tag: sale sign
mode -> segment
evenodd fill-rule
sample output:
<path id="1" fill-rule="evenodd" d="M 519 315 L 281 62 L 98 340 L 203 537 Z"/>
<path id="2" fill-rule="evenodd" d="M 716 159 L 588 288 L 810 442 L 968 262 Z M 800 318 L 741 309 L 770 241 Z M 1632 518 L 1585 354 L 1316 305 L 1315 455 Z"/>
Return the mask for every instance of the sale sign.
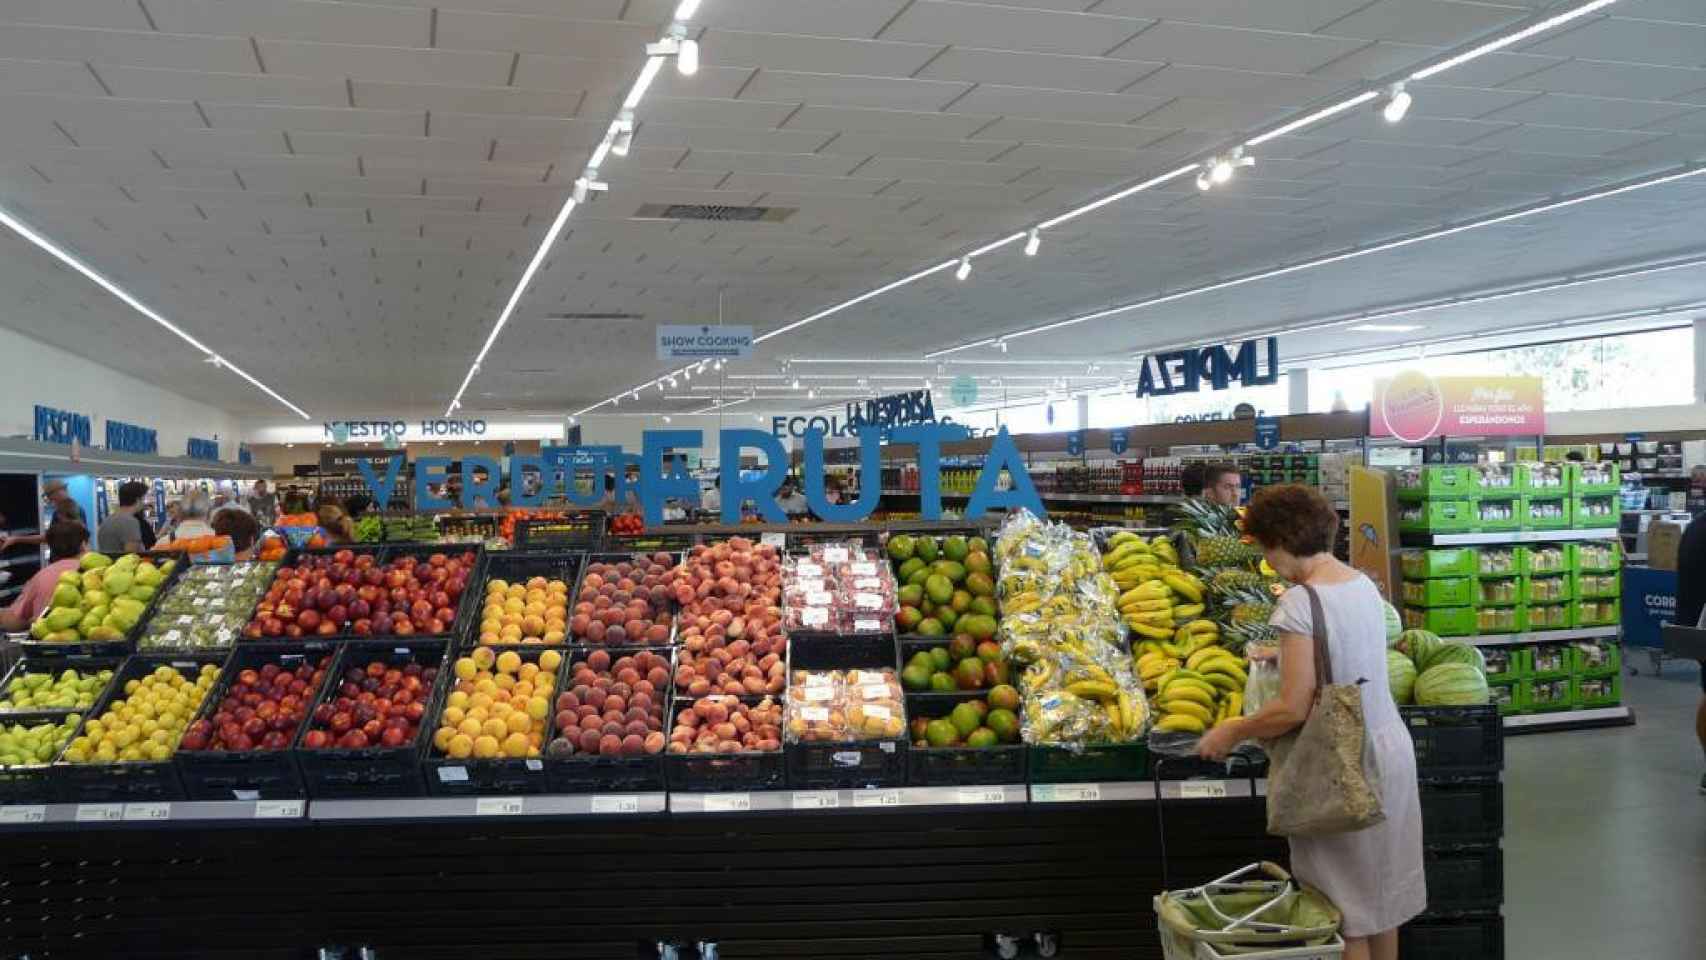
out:
<path id="1" fill-rule="evenodd" d="M 1543 383 L 1539 377 L 1485 377 L 1481 376 L 1433 377 L 1413 369 L 1376 381 L 1370 412 L 1370 436 L 1417 442 L 1439 436 L 1462 436 L 1531 435 L 1545 433 Z"/>

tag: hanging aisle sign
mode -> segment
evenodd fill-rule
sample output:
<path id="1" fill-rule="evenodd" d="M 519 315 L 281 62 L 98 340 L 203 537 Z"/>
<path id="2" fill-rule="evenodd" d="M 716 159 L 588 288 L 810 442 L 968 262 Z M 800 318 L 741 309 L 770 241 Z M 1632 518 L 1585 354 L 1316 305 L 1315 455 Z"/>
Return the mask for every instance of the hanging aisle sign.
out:
<path id="1" fill-rule="evenodd" d="M 849 402 L 846 406 L 846 430 L 855 434 L 867 427 L 889 430 L 901 426 L 936 422 L 932 393 L 927 389 L 874 398 L 863 402 Z"/>
<path id="2" fill-rule="evenodd" d="M 1109 437 L 1109 450 L 1115 455 L 1122 455 L 1128 450 L 1130 436 L 1129 431 L 1124 429 L 1110 430 Z"/>
<path id="3" fill-rule="evenodd" d="M 187 439 L 187 454 L 188 458 L 212 461 L 219 461 L 219 445 L 217 440 L 208 440 L 192 437 Z"/>
<path id="4" fill-rule="evenodd" d="M 1212 390 L 1224 390 L 1235 382 L 1247 387 L 1271 385 L 1277 382 L 1279 372 L 1277 338 L 1245 341 L 1230 348 L 1223 345 L 1148 355 L 1143 359 L 1135 396 L 1139 398 L 1198 392 L 1206 381 Z"/>
<path id="5" fill-rule="evenodd" d="M 657 356 L 659 360 L 744 359 L 751 357 L 753 349 L 752 326 L 668 325 L 660 325 L 656 328 L 657 340 Z"/>
<path id="6" fill-rule="evenodd" d="M 69 444 L 75 440 L 86 447 L 91 442 L 92 422 L 89 416 L 40 405 L 34 405 L 34 428 L 33 439 L 39 442 Z"/>
<path id="7" fill-rule="evenodd" d="M 1067 432 L 1066 439 L 1066 451 L 1069 456 L 1080 456 L 1085 452 L 1086 433 L 1083 429 Z"/>
<path id="8" fill-rule="evenodd" d="M 1264 450 L 1271 450 L 1278 447 L 1280 438 L 1280 418 L 1263 416 L 1254 418 L 1254 441 L 1256 448 Z"/>
<path id="9" fill-rule="evenodd" d="M 1408 370 L 1375 382 L 1370 412 L 1369 434 L 1373 437 L 1393 437 L 1408 442 L 1418 442 L 1437 436 L 1465 437 L 1543 434 L 1545 430 L 1543 379 L 1536 377 L 1432 377 L 1420 371 Z"/>
<path id="10" fill-rule="evenodd" d="M 158 450 L 158 438 L 157 431 L 109 419 L 106 423 L 106 448 L 111 451 L 144 454 L 156 454 Z"/>

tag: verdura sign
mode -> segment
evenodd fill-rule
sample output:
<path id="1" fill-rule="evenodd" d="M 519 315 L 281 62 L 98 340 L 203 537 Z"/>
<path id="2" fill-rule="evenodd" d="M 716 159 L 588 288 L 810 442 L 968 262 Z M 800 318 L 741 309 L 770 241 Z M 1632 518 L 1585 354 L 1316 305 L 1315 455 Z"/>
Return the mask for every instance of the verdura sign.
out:
<path id="1" fill-rule="evenodd" d="M 759 430 L 723 430 L 717 436 L 723 523 L 739 524 L 743 502 L 754 502 L 766 521 L 783 524 L 788 519 L 776 499 L 790 460 L 777 437 Z M 699 504 L 700 484 L 682 469 L 683 453 L 702 448 L 701 430 L 647 430 L 638 462 L 637 494 L 648 525 L 661 525 L 666 500 Z M 804 434 L 803 488 L 811 512 L 828 522 L 859 522 L 876 510 L 881 491 L 880 431 L 868 430 L 859 433 L 860 498 L 852 504 L 831 504 L 825 493 L 824 431 L 811 429 Z M 992 511 L 1025 508 L 1040 516 L 1046 512 L 1010 434 L 1003 428 L 994 436 L 977 484 L 962 516 L 971 520 Z M 893 443 L 916 445 L 921 516 L 929 521 L 942 518 L 939 478 L 942 443 L 964 439 L 965 429 L 956 425 L 927 423 L 893 427 L 888 437 Z M 547 455 L 518 455 L 511 458 L 510 500 L 514 506 L 536 506 L 564 492 L 563 451 Z M 499 463 L 490 458 L 475 456 L 461 458 L 461 507 L 472 510 L 478 502 L 495 503 L 501 479 Z M 455 505 L 430 490 L 445 483 L 452 461 L 441 456 L 416 459 L 412 489 L 417 510 L 448 509 Z M 404 456 L 394 455 L 381 464 L 365 459 L 356 464 L 379 509 L 385 509 L 404 470 Z M 633 454 L 612 455 L 601 449 L 587 459 L 611 465 L 617 502 L 622 502 L 630 488 L 623 467 L 634 460 Z M 742 456 L 750 451 L 758 452 L 767 465 L 762 473 L 741 470 Z M 532 495 L 521 480 L 524 470 L 536 471 L 546 482 Z M 1010 489 L 998 489 L 1001 471 L 1009 473 Z"/>
<path id="2" fill-rule="evenodd" d="M 1263 340 L 1245 341 L 1232 347 L 1221 345 L 1149 355 L 1143 359 L 1136 392 L 1137 398 L 1199 392 L 1205 381 L 1214 390 L 1227 389 L 1234 381 L 1247 387 L 1275 384 L 1278 377 L 1277 338 L 1270 337 Z"/>

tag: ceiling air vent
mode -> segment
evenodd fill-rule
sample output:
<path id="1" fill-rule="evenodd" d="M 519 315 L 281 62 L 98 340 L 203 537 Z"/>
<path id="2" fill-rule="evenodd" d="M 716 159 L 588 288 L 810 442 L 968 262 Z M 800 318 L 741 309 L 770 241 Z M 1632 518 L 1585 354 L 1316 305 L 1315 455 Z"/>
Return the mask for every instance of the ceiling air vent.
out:
<path id="1" fill-rule="evenodd" d="M 776 223 L 784 221 L 795 212 L 797 208 L 754 206 L 737 206 L 710 204 L 672 204 L 650 203 L 641 206 L 634 215 L 635 219 L 691 220 L 721 222 Z"/>
<path id="2" fill-rule="evenodd" d="M 564 321 L 616 321 L 623 322 L 644 319 L 642 314 L 622 312 L 560 312 L 546 314 L 544 319 Z"/>

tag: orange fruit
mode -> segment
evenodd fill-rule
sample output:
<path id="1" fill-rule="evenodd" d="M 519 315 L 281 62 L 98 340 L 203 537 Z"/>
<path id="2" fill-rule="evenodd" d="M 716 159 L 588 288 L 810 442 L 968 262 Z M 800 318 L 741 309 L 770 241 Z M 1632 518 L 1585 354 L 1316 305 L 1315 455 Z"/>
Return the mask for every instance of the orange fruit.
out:
<path id="1" fill-rule="evenodd" d="M 471 658 L 478 667 L 483 670 L 489 670 L 495 661 L 496 655 L 492 648 L 481 646 L 472 651 Z"/>
<path id="2" fill-rule="evenodd" d="M 467 657 L 462 657 L 457 660 L 454 666 L 455 675 L 460 679 L 466 680 L 474 678 L 477 671 L 477 666 L 474 659 Z"/>
<path id="3" fill-rule="evenodd" d="M 562 654 L 556 651 L 546 651 L 540 654 L 538 662 L 539 669 L 548 673 L 554 673 L 562 663 Z"/>
<path id="4" fill-rule="evenodd" d="M 498 756 L 500 751 L 499 741 L 495 737 L 487 735 L 476 738 L 473 742 L 473 756 L 481 758 L 489 758 Z"/>
<path id="5" fill-rule="evenodd" d="M 517 711 L 509 714 L 505 721 L 510 733 L 524 733 L 530 728 L 532 721 L 527 712 Z"/>
<path id="6" fill-rule="evenodd" d="M 469 718 L 462 721 L 457 728 L 457 732 L 462 735 L 470 738 L 478 736 L 483 730 L 483 724 L 478 720 Z"/>
<path id="7" fill-rule="evenodd" d="M 514 651 L 505 651 L 496 658 L 496 669 L 504 674 L 514 675 L 518 672 L 523 661 L 520 655 Z"/>
<path id="8" fill-rule="evenodd" d="M 486 720 L 482 726 L 481 731 L 484 735 L 495 737 L 501 737 L 507 734 L 508 730 L 508 726 L 504 720 L 496 718 Z"/>
<path id="9" fill-rule="evenodd" d="M 448 752 L 452 740 L 457 734 L 456 728 L 447 726 L 437 729 L 433 739 L 434 748 L 442 753 Z"/>
<path id="10" fill-rule="evenodd" d="M 465 758 L 471 755 L 474 742 L 472 738 L 463 734 L 458 734 L 449 739 L 445 752 L 452 758 Z"/>

